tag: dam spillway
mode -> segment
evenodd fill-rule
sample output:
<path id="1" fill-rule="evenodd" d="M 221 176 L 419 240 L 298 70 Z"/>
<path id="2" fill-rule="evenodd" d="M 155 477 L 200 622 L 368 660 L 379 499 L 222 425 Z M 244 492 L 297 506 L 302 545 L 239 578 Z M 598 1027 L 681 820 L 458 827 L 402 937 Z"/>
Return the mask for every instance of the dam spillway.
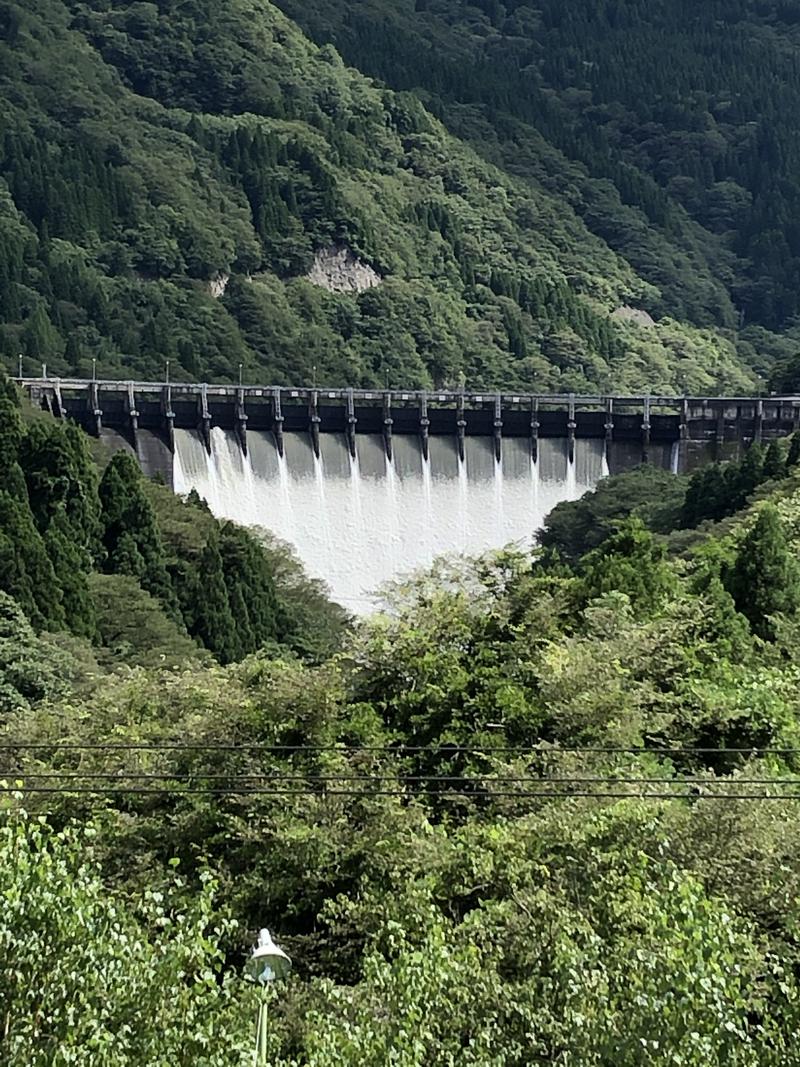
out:
<path id="1" fill-rule="evenodd" d="M 198 491 L 217 516 L 268 529 L 294 546 L 310 573 L 329 582 L 334 598 L 354 613 L 370 610 L 371 593 L 386 582 L 432 561 L 447 552 L 476 553 L 512 542 L 529 541 L 550 510 L 562 500 L 575 498 L 594 486 L 607 471 L 603 441 L 578 441 L 570 463 L 566 438 L 543 441 L 537 462 L 533 462 L 527 441 L 518 439 L 506 442 L 499 462 L 486 438 L 467 438 L 463 460 L 451 438 L 431 438 L 427 460 L 417 439 L 397 437 L 390 461 L 379 435 L 358 435 L 353 458 L 342 435 L 321 434 L 318 458 L 307 434 L 287 432 L 281 457 L 270 434 L 251 433 L 246 456 L 233 433 L 214 428 L 210 454 L 196 431 L 178 430 L 175 435 L 174 487 L 177 492 Z"/>
<path id="2" fill-rule="evenodd" d="M 335 598 L 355 613 L 369 610 L 376 588 L 449 552 L 473 553 L 531 539 L 555 504 L 579 497 L 603 477 L 649 462 L 679 472 L 713 460 L 735 458 L 754 441 L 768 441 L 800 429 L 800 398 L 701 398 L 394 392 L 53 379 L 44 375 L 39 379 L 19 379 L 33 401 L 58 417 L 70 417 L 114 448 L 129 448 L 149 476 L 159 476 L 178 493 L 199 492 L 217 516 L 268 530 L 291 544 L 310 573 L 328 583 Z"/>

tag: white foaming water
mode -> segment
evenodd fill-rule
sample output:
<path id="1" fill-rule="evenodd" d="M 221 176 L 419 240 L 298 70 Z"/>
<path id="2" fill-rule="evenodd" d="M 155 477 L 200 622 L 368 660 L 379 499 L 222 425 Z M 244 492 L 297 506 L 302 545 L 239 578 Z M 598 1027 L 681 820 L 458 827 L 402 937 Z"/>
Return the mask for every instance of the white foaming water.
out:
<path id="1" fill-rule="evenodd" d="M 566 499 L 570 500 L 574 500 L 580 495 L 578 491 L 577 468 L 578 459 L 577 456 L 577 442 L 576 442 L 573 462 L 567 462 L 566 485 Z"/>
<path id="2" fill-rule="evenodd" d="M 214 428 L 211 435 L 212 452 L 209 456 L 195 431 L 175 430 L 174 485 L 176 493 L 199 492 L 217 516 L 264 528 L 293 545 L 309 573 L 327 582 L 335 599 L 354 612 L 367 613 L 373 606 L 372 594 L 388 580 L 431 563 L 437 556 L 451 552 L 477 553 L 513 542 L 528 543 L 556 503 L 581 496 L 609 472 L 603 440 L 577 440 L 574 463 L 568 463 L 567 440 L 540 439 L 538 462 L 532 463 L 529 440 L 508 438 L 502 441 L 502 462 L 496 462 L 492 438 L 466 437 L 464 462 L 460 461 L 455 439 L 431 436 L 428 462 L 424 462 L 419 440 L 399 434 L 393 438 L 393 460 L 388 462 L 381 436 L 358 435 L 356 459 L 351 458 L 343 435 L 321 434 L 319 460 L 315 457 L 308 434 L 284 433 L 284 457 L 280 457 L 271 434 L 248 432 L 248 457 L 243 456 L 235 434 Z"/>
<path id="3" fill-rule="evenodd" d="M 678 440 L 673 444 L 670 459 L 670 467 L 671 473 L 678 475 L 680 471 L 680 442 Z"/>

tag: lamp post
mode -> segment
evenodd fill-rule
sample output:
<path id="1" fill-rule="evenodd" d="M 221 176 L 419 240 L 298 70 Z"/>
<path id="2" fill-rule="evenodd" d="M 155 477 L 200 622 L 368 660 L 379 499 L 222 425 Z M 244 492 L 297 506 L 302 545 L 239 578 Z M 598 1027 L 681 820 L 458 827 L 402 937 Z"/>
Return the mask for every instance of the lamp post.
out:
<path id="1" fill-rule="evenodd" d="M 260 998 L 256 1034 L 254 1062 L 255 1067 L 264 1067 L 268 1064 L 267 1055 L 267 1042 L 268 1034 L 267 1025 L 268 991 L 272 982 L 286 976 L 291 969 L 292 964 L 290 958 L 273 940 L 269 930 L 263 928 L 259 934 L 259 939 L 246 966 L 246 974 L 260 986 Z"/>

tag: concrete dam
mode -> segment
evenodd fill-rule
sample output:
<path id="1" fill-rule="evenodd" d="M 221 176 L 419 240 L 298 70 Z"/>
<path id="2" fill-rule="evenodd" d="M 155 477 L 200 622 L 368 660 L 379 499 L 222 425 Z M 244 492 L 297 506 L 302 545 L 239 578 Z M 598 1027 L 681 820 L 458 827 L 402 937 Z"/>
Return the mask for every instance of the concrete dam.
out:
<path id="1" fill-rule="evenodd" d="M 266 529 L 293 546 L 309 572 L 329 584 L 334 598 L 356 613 L 371 610 L 373 592 L 382 584 L 450 552 L 475 553 L 514 542 L 528 542 L 556 503 L 580 497 L 603 477 L 649 462 L 680 473 L 714 460 L 736 458 L 751 443 L 789 435 L 800 427 L 800 397 L 740 398 L 634 397 L 315 389 L 54 379 L 19 379 L 32 401 L 58 416 L 71 418 L 111 447 L 131 450 L 148 476 L 159 476 L 178 493 L 199 492 L 217 516 Z"/>

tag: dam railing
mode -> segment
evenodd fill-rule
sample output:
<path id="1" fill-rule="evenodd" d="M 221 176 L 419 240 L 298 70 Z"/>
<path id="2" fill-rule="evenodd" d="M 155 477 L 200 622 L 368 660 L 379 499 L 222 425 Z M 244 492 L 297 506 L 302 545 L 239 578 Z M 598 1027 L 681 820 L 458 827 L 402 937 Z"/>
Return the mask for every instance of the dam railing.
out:
<path id="1" fill-rule="evenodd" d="M 463 461 L 466 436 L 491 437 L 497 461 L 501 459 L 504 438 L 528 438 L 534 461 L 542 438 L 565 438 L 569 459 L 573 459 L 576 438 L 603 439 L 609 443 L 624 442 L 647 463 L 653 446 L 678 446 L 677 469 L 684 471 L 709 460 L 731 458 L 753 442 L 766 442 L 800 430 L 800 396 L 738 397 L 637 395 L 526 394 L 517 392 L 340 389 L 168 382 L 143 382 L 46 377 L 16 379 L 32 401 L 58 417 L 71 418 L 96 436 L 106 428 L 125 436 L 135 448 L 137 435 L 142 428 L 159 435 L 174 452 L 174 429 L 195 429 L 210 453 L 212 427 L 234 432 L 245 454 L 250 430 L 271 433 L 282 456 L 285 432 L 308 432 L 316 456 L 320 454 L 320 434 L 343 434 L 354 457 L 358 434 L 380 435 L 391 461 L 394 435 L 416 435 L 427 460 L 429 438 L 443 434 L 454 438 Z"/>

